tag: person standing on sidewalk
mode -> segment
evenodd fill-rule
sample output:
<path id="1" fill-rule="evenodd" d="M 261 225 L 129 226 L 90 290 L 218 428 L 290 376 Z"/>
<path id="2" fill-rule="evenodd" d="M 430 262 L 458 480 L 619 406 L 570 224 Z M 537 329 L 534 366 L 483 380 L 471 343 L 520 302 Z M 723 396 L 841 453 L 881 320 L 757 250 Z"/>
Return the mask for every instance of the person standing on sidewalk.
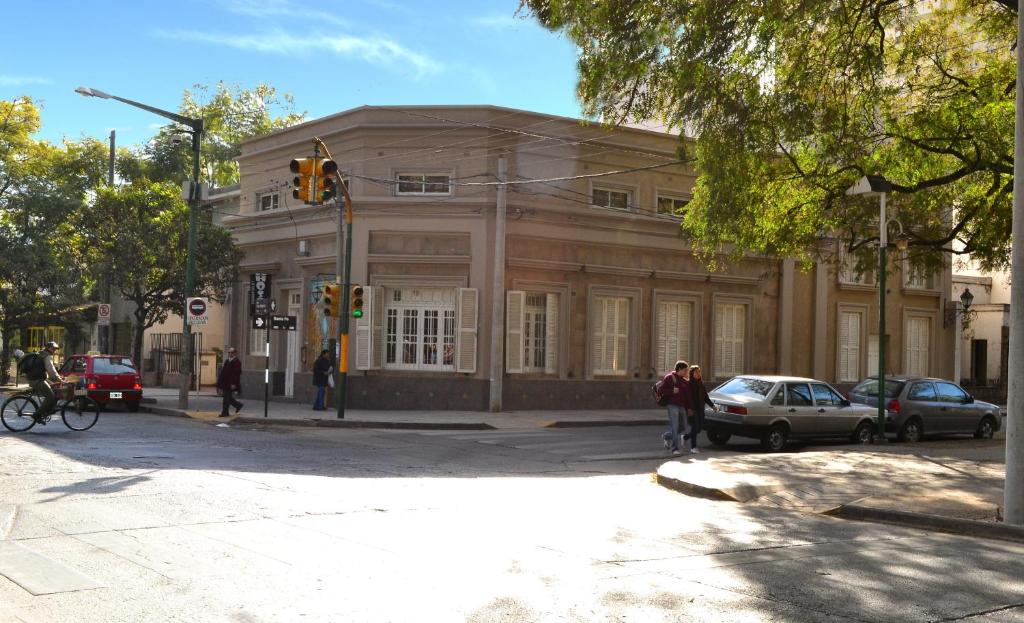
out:
<path id="1" fill-rule="evenodd" d="M 680 436 L 681 428 L 686 427 L 686 415 L 690 405 L 690 391 L 686 377 L 688 370 L 687 362 L 681 360 L 676 363 L 674 370 L 666 375 L 660 383 L 659 396 L 668 397 L 667 413 L 670 430 L 662 435 L 666 447 L 676 456 L 681 455 L 680 442 Z"/>
<path id="2" fill-rule="evenodd" d="M 234 398 L 234 394 L 240 391 L 241 362 L 237 358 L 235 348 L 229 347 L 227 351 L 227 358 L 222 367 L 215 386 L 222 392 L 223 399 L 220 417 L 229 417 L 228 408 L 234 407 L 236 415 L 244 405 Z"/>
<path id="3" fill-rule="evenodd" d="M 329 355 L 329 350 L 323 349 L 314 364 L 312 384 L 317 387 L 317 392 L 313 407 L 314 411 L 322 411 L 326 410 L 325 403 L 326 388 L 328 387 L 330 378 L 333 372 L 333 367 Z"/>
<path id="4" fill-rule="evenodd" d="M 717 411 L 717 406 L 710 400 L 706 387 L 703 382 L 701 369 L 699 365 L 694 364 L 689 367 L 689 381 L 691 414 L 689 429 L 690 453 L 698 453 L 697 438 L 703 427 L 705 415 L 705 405 Z"/>

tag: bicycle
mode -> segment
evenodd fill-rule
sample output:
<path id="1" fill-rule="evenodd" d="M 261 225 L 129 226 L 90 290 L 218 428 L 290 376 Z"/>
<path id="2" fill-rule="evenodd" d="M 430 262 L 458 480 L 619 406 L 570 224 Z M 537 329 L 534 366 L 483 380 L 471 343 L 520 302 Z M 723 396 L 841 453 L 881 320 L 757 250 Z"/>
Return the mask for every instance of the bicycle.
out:
<path id="1" fill-rule="evenodd" d="M 5 428 L 13 432 L 25 432 L 37 424 L 46 425 L 58 410 L 67 428 L 77 431 L 86 431 L 96 424 L 99 416 L 99 404 L 88 396 L 85 388 L 65 383 L 63 387 L 55 387 L 53 391 L 64 393 L 63 403 L 59 399 L 52 412 L 41 416 L 37 414 L 41 398 L 31 390 L 17 392 L 5 400 L 0 408 L 0 419 Z"/>

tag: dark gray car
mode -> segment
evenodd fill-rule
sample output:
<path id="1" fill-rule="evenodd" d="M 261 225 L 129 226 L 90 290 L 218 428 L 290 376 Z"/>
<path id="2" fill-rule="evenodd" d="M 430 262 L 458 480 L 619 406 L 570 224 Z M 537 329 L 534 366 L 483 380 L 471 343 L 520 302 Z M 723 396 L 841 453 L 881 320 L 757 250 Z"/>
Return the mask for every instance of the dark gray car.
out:
<path id="1" fill-rule="evenodd" d="M 950 381 L 934 378 L 899 375 L 885 378 L 886 417 L 886 433 L 895 433 L 900 441 L 916 442 L 926 435 L 973 434 L 975 438 L 992 438 L 1000 426 L 1000 410 L 996 405 L 976 400 L 958 385 Z M 849 394 L 850 401 L 878 407 L 878 377 L 870 377 L 857 385 Z"/>

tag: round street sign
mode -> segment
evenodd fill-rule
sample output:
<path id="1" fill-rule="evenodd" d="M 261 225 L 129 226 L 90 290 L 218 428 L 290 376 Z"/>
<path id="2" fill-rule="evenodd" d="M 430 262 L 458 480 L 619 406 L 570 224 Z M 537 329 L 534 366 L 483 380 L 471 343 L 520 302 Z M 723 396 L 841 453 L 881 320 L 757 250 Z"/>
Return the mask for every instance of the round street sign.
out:
<path id="1" fill-rule="evenodd" d="M 187 322 L 191 325 L 206 325 L 208 322 L 208 301 L 204 298 L 189 298 L 187 301 Z"/>
<path id="2" fill-rule="evenodd" d="M 189 310 L 192 315 L 197 316 L 201 316 L 205 314 L 207 309 L 207 303 L 202 299 L 192 299 L 189 304 Z"/>

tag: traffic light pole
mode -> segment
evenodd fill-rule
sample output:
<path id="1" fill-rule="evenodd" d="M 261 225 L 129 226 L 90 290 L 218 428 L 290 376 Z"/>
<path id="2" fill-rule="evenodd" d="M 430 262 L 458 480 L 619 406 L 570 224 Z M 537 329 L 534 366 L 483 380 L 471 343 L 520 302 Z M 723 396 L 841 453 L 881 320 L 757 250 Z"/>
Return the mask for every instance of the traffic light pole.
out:
<path id="1" fill-rule="evenodd" d="M 348 355 L 348 339 L 350 326 L 352 231 L 352 201 L 347 187 L 342 179 L 340 171 L 335 171 L 337 186 L 344 198 L 343 212 L 344 222 L 345 252 L 343 257 L 339 248 L 336 257 L 336 275 L 342 282 L 342 299 L 339 311 L 338 326 L 339 336 L 338 381 L 335 388 L 336 394 L 337 418 L 344 419 L 347 396 Z M 314 137 L 315 153 L 319 155 L 319 149 L 323 149 L 328 159 L 333 160 L 327 147 L 321 139 Z M 342 214 L 339 214 L 339 228 L 337 240 L 341 243 Z M 335 194 L 336 202 L 340 201 L 339 195 Z"/>

